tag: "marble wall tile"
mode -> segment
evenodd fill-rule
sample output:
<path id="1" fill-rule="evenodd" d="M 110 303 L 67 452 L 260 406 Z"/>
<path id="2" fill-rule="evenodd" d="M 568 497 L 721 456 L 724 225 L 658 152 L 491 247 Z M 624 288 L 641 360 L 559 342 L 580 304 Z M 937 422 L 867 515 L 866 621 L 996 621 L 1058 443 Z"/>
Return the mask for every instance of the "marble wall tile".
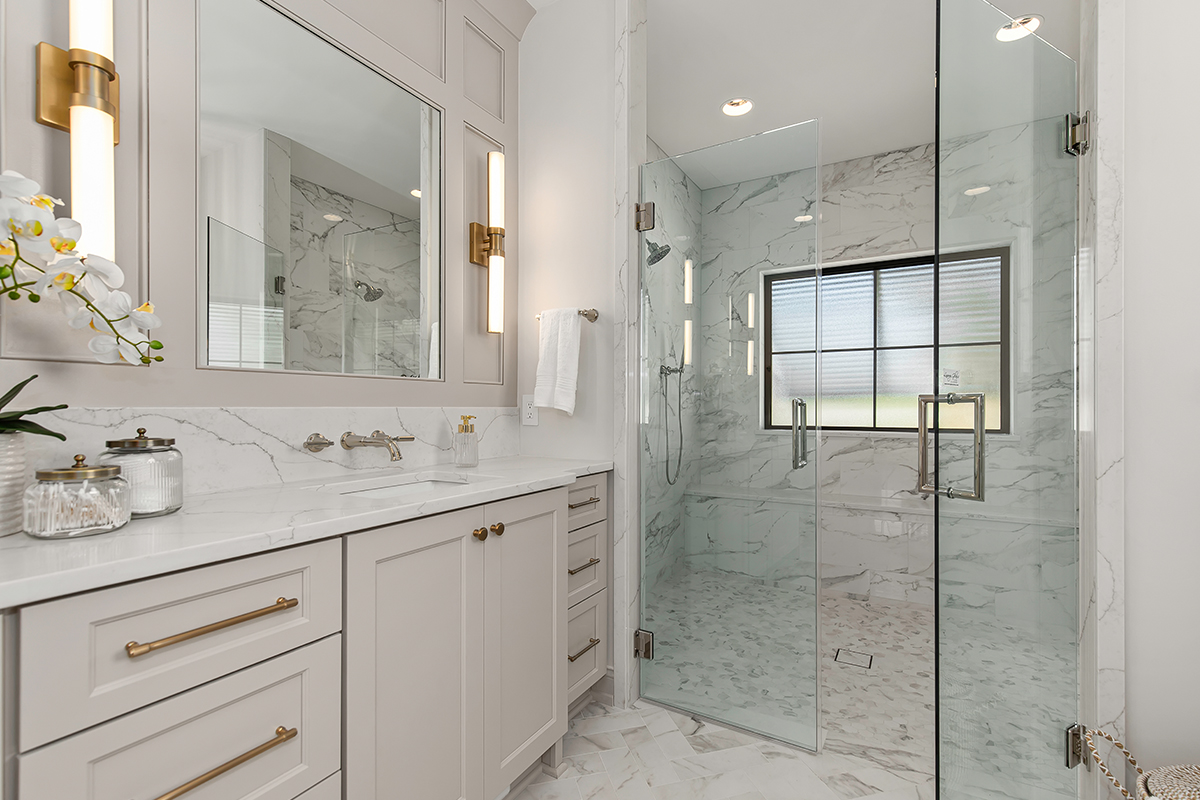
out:
<path id="1" fill-rule="evenodd" d="M 428 363 L 428 320 L 424 319 L 425 298 L 423 285 L 420 223 L 292 174 L 286 360 L 288 369 L 418 377 L 423 363 Z"/>
<path id="2" fill-rule="evenodd" d="M 134 436 L 138 427 L 145 427 L 151 436 L 175 438 L 185 461 L 185 493 L 194 494 L 302 480 L 343 478 L 360 472 L 388 469 L 403 470 L 453 462 L 452 434 L 461 414 L 476 414 L 481 459 L 519 454 L 519 422 L 516 408 L 288 408 L 73 408 L 46 415 L 45 425 L 68 436 L 66 443 L 47 437 L 27 437 L 29 469 L 69 465 L 73 454 L 82 453 L 93 459 L 104 450 L 105 440 Z M 372 448 L 347 451 L 336 445 L 314 455 L 300 447 L 311 433 L 319 432 L 336 441 L 345 430 L 365 434 L 378 429 L 393 435 L 414 435 L 417 441 L 400 445 L 403 461 L 391 464 L 386 451 Z"/>

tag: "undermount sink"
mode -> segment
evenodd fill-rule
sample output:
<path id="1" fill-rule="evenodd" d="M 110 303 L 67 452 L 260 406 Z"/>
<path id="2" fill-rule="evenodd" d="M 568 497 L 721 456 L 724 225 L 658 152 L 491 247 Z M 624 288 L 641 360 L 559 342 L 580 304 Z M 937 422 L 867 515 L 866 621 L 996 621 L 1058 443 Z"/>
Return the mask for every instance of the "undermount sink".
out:
<path id="1" fill-rule="evenodd" d="M 450 472 L 425 471 L 406 475 L 387 475 L 364 479 L 334 483 L 320 487 L 322 491 L 373 499 L 410 497 L 442 489 L 459 488 L 498 479 L 493 476 Z"/>

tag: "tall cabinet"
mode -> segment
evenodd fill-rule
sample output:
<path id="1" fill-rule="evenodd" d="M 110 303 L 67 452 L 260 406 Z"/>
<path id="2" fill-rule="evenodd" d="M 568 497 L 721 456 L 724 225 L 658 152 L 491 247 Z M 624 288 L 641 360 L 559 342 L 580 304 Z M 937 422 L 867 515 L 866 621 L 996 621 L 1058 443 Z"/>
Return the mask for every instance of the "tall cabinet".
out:
<path id="1" fill-rule="evenodd" d="M 567 490 L 562 488 L 360 533 L 346 538 L 346 794 L 354 799 L 412 797 L 428 800 L 491 800 L 567 732 L 566 669 L 560 654 L 566 650 L 566 534 Z"/>

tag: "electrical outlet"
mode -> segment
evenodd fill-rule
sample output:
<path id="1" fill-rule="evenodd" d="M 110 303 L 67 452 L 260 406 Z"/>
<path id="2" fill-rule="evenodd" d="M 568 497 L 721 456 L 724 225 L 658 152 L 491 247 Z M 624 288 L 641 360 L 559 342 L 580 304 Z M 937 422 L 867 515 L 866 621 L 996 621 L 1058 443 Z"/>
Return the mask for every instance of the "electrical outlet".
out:
<path id="1" fill-rule="evenodd" d="M 521 413 L 521 424 L 525 426 L 537 426 L 539 423 L 539 413 L 538 409 L 534 404 L 534 397 L 531 395 L 522 396 Z"/>

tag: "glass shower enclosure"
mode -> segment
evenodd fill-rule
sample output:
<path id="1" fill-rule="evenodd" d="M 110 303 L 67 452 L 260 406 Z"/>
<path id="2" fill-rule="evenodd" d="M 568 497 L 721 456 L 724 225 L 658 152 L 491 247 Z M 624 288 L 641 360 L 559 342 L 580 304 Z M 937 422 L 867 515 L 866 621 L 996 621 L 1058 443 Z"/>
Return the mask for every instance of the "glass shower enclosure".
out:
<path id="1" fill-rule="evenodd" d="M 814 121 L 644 165 L 641 175 L 642 201 L 656 204 L 656 227 L 642 236 L 641 420 L 642 626 L 654 634 L 655 656 L 641 666 L 641 696 L 690 713 L 810 749 L 817 748 L 818 730 L 817 452 L 817 346 L 815 281 L 785 298 L 791 310 L 808 303 L 805 326 L 780 315 L 776 341 L 790 341 L 789 353 L 767 362 L 756 349 L 757 333 L 772 315 L 762 302 L 764 282 L 780 271 L 817 270 L 818 130 Z M 783 429 L 764 430 L 765 414 L 785 420 Z"/>

